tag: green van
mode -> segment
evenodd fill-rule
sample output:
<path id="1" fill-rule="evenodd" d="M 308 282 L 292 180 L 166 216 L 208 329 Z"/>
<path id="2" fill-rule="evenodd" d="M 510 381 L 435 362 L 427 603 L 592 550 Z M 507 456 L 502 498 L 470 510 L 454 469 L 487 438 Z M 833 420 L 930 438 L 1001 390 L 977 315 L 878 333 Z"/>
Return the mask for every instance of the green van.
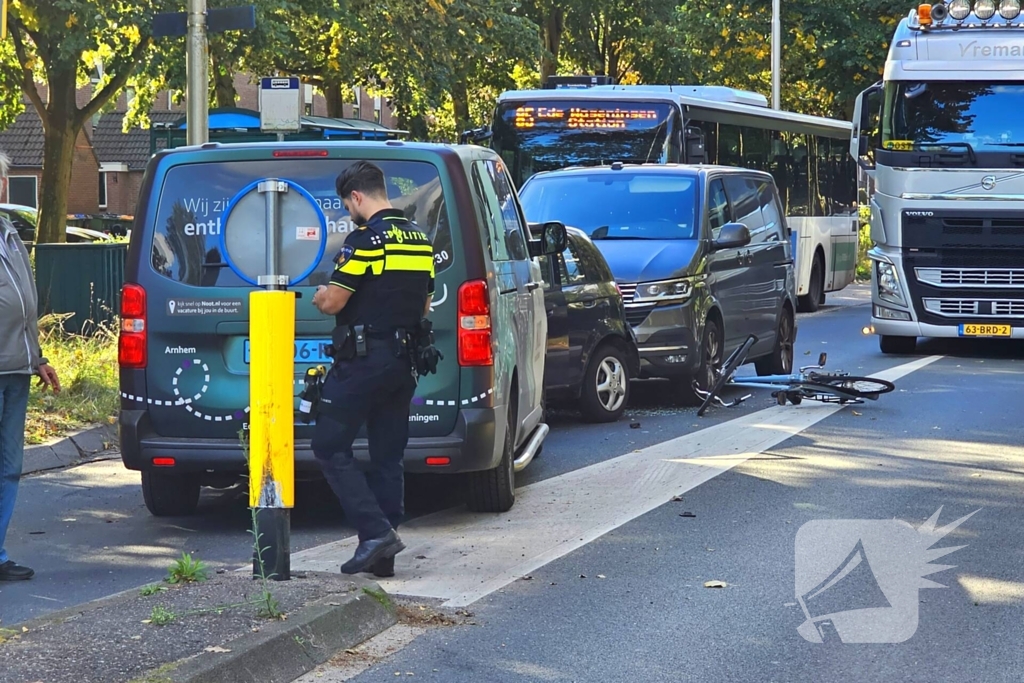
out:
<path id="1" fill-rule="evenodd" d="M 122 329 L 119 346 L 121 406 L 119 424 L 122 458 L 126 468 L 141 471 L 144 500 L 152 515 L 185 515 L 196 511 L 202 485 L 226 489 L 248 473 L 242 437 L 248 421 L 248 295 L 252 287 L 229 267 L 220 248 L 225 211 L 234 196 L 255 181 L 269 177 L 289 180 L 309 193 L 323 212 L 327 234 L 324 256 L 307 277 L 296 284 L 295 395 L 299 393 L 306 368 L 331 362 L 324 353 L 334 323 L 310 305 L 316 286 L 329 282 L 335 256 L 354 227 L 334 189 L 334 179 L 349 163 L 365 158 L 384 169 L 392 203 L 423 229 L 434 243 L 437 278 L 432 313 L 437 346 L 444 356 L 437 373 L 421 378 L 410 416 L 410 442 L 404 459 L 407 473 L 468 473 L 468 505 L 476 511 L 506 511 L 514 504 L 515 473 L 530 463 L 549 430 L 543 422 L 542 394 L 547 328 L 538 256 L 564 250 L 566 229 L 556 222 L 544 227 L 541 239 L 533 242 L 505 165 L 494 152 L 481 147 L 390 142 L 359 142 L 211 144 L 162 152 L 152 158 L 146 171 L 129 247 L 121 305 Z M 296 420 L 295 468 L 299 475 L 320 473 L 309 444 L 313 427 Z M 366 441 L 361 435 L 354 446 L 358 459 L 368 460 Z"/>

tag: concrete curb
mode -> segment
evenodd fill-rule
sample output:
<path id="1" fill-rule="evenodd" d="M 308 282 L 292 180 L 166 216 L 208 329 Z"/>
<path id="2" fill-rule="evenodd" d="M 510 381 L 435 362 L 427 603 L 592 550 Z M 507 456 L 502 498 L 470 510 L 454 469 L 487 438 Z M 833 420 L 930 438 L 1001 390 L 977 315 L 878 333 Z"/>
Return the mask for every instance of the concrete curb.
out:
<path id="1" fill-rule="evenodd" d="M 250 633 L 222 644 L 223 652 L 204 652 L 159 667 L 134 679 L 132 683 L 289 683 L 311 671 L 345 649 L 352 648 L 398 623 L 394 603 L 377 582 L 354 576 L 346 578 L 357 586 L 351 593 L 335 594 L 317 600 L 301 610 L 289 614 L 287 620 L 269 622 L 256 633 Z M 126 598 L 137 596 L 141 587 L 134 587 L 87 603 L 66 608 L 13 626 L 36 630 L 46 625 L 72 619 L 81 619 L 93 611 L 116 605 Z"/>
<path id="2" fill-rule="evenodd" d="M 276 622 L 256 633 L 248 634 L 224 645 L 228 653 L 205 652 L 186 660 L 164 675 L 168 683 L 288 683 L 313 670 L 342 650 L 351 648 L 377 635 L 397 623 L 394 606 L 384 591 L 374 582 L 366 581 L 359 591 L 340 597 L 336 595 L 318 600 L 298 613 L 289 615 L 287 622 Z"/>
<path id="3" fill-rule="evenodd" d="M 74 433 L 46 444 L 25 446 L 22 475 L 57 469 L 61 469 L 97 460 L 110 459 L 117 456 L 117 430 L 115 425 L 100 425 Z"/>

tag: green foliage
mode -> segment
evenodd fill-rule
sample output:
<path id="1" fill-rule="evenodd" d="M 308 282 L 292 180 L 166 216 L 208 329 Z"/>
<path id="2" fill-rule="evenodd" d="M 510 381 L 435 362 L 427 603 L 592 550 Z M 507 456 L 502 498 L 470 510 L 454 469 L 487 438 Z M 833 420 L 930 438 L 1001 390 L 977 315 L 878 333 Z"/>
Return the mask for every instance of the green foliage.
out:
<path id="1" fill-rule="evenodd" d="M 207 566 L 202 561 L 193 559 L 191 554 L 183 552 L 181 557 L 168 569 L 168 575 L 165 581 L 170 584 L 189 583 L 201 582 L 207 580 Z"/>
<path id="2" fill-rule="evenodd" d="M 269 619 L 279 619 L 285 615 L 281 612 L 279 604 L 269 588 L 270 582 L 276 575 L 272 574 L 268 575 L 263 554 L 268 548 L 262 547 L 260 543 L 262 535 L 259 529 L 257 512 L 256 508 L 251 508 L 252 522 L 252 528 L 250 532 L 253 538 L 253 547 L 259 573 L 258 577 L 261 582 L 261 590 L 252 601 L 256 607 L 259 615 Z M 246 438 L 246 453 L 248 448 Z"/>
<path id="3" fill-rule="evenodd" d="M 149 622 L 154 625 L 159 626 L 163 626 L 171 623 L 178 617 L 175 613 L 161 606 L 154 606 L 151 611 Z"/>
<path id="4" fill-rule="evenodd" d="M 873 244 L 870 233 L 870 216 L 871 214 L 869 206 L 861 206 L 859 209 L 859 229 L 858 258 L 856 270 L 856 279 L 860 281 L 870 281 L 871 275 L 871 264 L 867 254 Z"/>
<path id="5" fill-rule="evenodd" d="M 41 346 L 44 354 L 59 374 L 63 391 L 56 395 L 51 392 L 33 391 L 30 397 L 25 434 L 27 444 L 36 444 L 65 434 L 70 431 L 99 423 L 114 423 L 119 405 L 118 390 L 117 333 L 119 321 L 98 325 L 89 336 L 71 334 L 64 331 L 63 322 L 69 315 L 46 315 L 39 321 Z"/>
<path id="6" fill-rule="evenodd" d="M 143 587 L 140 591 L 140 595 L 143 597 L 148 597 L 167 590 L 167 588 L 158 584 L 152 584 Z"/>

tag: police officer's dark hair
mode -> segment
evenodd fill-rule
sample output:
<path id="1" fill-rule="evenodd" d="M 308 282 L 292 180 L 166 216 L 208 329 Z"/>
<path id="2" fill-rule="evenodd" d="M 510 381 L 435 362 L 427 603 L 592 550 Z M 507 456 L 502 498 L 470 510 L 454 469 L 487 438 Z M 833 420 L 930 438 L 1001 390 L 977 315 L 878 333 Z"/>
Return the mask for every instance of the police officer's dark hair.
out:
<path id="1" fill-rule="evenodd" d="M 387 192 L 384 173 L 380 167 L 368 161 L 357 161 L 343 171 L 336 179 L 336 190 L 339 197 L 343 199 L 349 198 L 352 192 L 357 191 L 363 194 L 383 199 L 387 199 Z"/>

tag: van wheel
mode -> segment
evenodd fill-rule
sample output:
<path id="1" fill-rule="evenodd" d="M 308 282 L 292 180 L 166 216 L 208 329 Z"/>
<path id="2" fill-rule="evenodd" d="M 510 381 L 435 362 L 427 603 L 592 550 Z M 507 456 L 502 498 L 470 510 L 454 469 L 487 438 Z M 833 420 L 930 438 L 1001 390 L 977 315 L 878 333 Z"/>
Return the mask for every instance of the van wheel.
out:
<path id="1" fill-rule="evenodd" d="M 145 505 L 152 515 L 160 517 L 167 516 L 188 516 L 196 511 L 200 495 L 200 482 L 198 476 L 154 471 L 142 471 L 142 488 Z"/>
<path id="2" fill-rule="evenodd" d="M 580 408 L 586 420 L 596 423 L 614 422 L 619 419 L 625 410 L 628 402 L 630 385 L 629 370 L 623 354 L 620 350 L 609 344 L 604 344 L 595 351 L 585 371 L 580 401 Z"/>
<path id="3" fill-rule="evenodd" d="M 816 312 L 823 304 L 825 299 L 824 284 L 824 264 L 823 259 L 820 253 L 816 253 L 813 262 L 807 294 L 798 298 L 798 310 L 801 312 Z"/>
<path id="4" fill-rule="evenodd" d="M 503 449 L 501 460 L 496 468 L 480 472 L 469 473 L 469 490 L 468 509 L 477 512 L 505 512 L 512 508 L 515 498 L 515 474 L 514 470 L 515 448 L 515 435 L 517 419 L 517 400 L 514 396 L 509 404 Z"/>
<path id="5" fill-rule="evenodd" d="M 694 375 L 681 377 L 678 389 L 679 398 L 685 405 L 698 406 L 703 402 L 704 398 L 694 390 L 694 385 L 700 390 L 705 392 L 710 390 L 716 379 L 724 357 L 724 334 L 720 323 L 714 318 L 709 318 L 705 323 L 702 343 L 699 350 L 700 358 L 698 367 Z"/>
<path id="6" fill-rule="evenodd" d="M 775 345 L 771 355 L 757 360 L 755 364 L 756 371 L 759 376 L 772 375 L 787 375 L 792 372 L 793 364 L 795 335 L 795 327 L 792 313 L 789 308 L 784 308 L 779 321 Z"/>

